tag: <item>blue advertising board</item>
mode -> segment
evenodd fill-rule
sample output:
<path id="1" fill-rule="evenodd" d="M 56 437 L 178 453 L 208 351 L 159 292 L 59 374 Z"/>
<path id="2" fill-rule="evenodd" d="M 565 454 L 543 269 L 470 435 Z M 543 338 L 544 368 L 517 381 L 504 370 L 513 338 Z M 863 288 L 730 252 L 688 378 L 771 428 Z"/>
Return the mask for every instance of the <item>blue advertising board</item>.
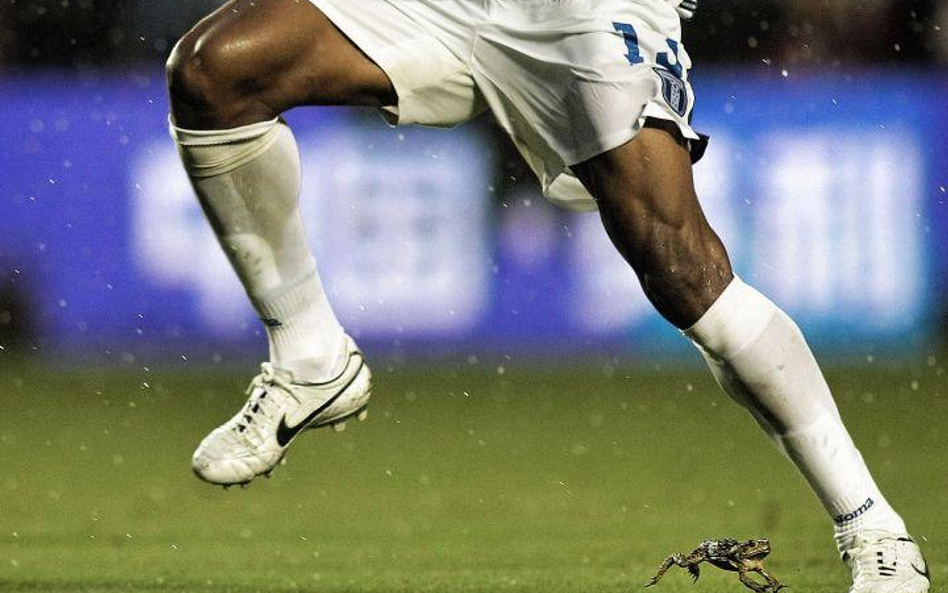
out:
<path id="1" fill-rule="evenodd" d="M 551 354 L 621 348 L 618 352 L 688 351 L 684 341 L 651 310 L 629 269 L 609 245 L 596 214 L 565 213 L 545 203 L 536 190 L 503 191 L 495 186 L 500 164 L 485 121 L 450 131 L 388 128 L 371 114 L 341 109 L 307 109 L 289 114 L 304 159 L 302 209 L 326 288 L 343 324 L 364 343 L 380 348 Z M 709 218 L 728 244 L 737 271 L 793 314 L 813 340 L 828 348 L 916 348 L 931 336 L 948 287 L 947 106 L 931 98 L 943 96 L 947 85 L 930 77 L 879 73 L 836 79 L 809 77 L 752 79 L 720 71 L 694 80 L 699 102 L 694 127 L 712 135 L 712 145 L 694 175 Z M 260 329 L 192 194 L 167 132 L 167 106 L 161 77 L 132 73 L 79 77 L 50 74 L 2 81 L 0 96 L 0 282 L 24 295 L 41 352 L 86 356 L 154 351 L 184 355 L 217 349 L 261 353 Z"/>

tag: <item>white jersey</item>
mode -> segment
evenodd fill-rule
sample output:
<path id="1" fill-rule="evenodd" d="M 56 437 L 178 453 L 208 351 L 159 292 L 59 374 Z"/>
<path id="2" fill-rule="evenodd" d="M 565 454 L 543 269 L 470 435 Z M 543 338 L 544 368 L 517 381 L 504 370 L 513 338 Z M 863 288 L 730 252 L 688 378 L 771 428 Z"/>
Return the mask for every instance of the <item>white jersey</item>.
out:
<path id="1" fill-rule="evenodd" d="M 681 42 L 680 18 L 676 8 L 682 0 L 310 0 L 389 76 L 397 93 L 399 104 L 383 109 L 391 123 L 454 126 L 489 108 L 540 179 L 546 196 L 554 202 L 573 209 L 595 209 L 596 204 L 568 168 L 630 141 L 649 116 L 676 122 L 683 136 L 698 146 L 701 140 L 688 124 L 694 100 L 688 77 L 691 62 Z"/>

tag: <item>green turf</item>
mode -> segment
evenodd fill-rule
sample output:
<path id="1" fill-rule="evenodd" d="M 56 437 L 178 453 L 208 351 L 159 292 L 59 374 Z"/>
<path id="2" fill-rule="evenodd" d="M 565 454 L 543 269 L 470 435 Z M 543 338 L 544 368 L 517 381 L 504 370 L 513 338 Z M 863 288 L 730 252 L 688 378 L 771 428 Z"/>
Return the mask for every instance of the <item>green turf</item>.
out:
<path id="1" fill-rule="evenodd" d="M 242 403 L 245 377 L 229 373 L 79 372 L 8 364 L 0 373 L 0 591 L 74 592 L 255 591 L 624 592 L 638 590 L 664 555 L 696 545 L 702 538 L 768 536 L 773 540 L 772 571 L 798 592 L 843 592 L 847 575 L 835 555 L 828 522 L 813 496 L 742 411 L 719 394 L 702 371 L 580 370 L 554 372 L 510 367 L 506 373 L 378 369 L 370 419 L 340 435 L 322 430 L 302 436 L 275 477 L 227 492 L 196 481 L 187 466 L 194 444 Z M 925 545 L 935 583 L 948 582 L 948 480 L 946 446 L 948 379 L 938 365 L 887 371 L 870 366 L 831 374 L 844 415 L 883 487 Z M 655 591 L 743 591 L 733 575 L 707 570 L 694 590 L 683 573 L 671 572 Z"/>

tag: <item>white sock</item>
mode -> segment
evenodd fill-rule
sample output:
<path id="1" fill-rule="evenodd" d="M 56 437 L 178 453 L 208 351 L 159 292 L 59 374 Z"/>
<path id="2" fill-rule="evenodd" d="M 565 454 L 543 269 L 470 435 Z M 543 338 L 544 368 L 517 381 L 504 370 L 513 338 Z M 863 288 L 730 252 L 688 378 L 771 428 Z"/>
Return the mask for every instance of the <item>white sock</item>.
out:
<path id="1" fill-rule="evenodd" d="M 292 132 L 283 121 L 273 120 L 227 130 L 201 131 L 187 130 L 171 125 L 171 132 L 205 213 L 266 328 L 269 341 L 271 362 L 277 367 L 291 371 L 297 379 L 310 381 L 324 380 L 336 372 L 344 359 L 344 333 L 327 300 L 303 228 L 298 205 L 301 176 L 298 150 Z"/>
<path id="2" fill-rule="evenodd" d="M 843 549 L 857 532 L 872 529 L 904 534 L 906 526 L 883 497 L 843 424 L 828 386 L 800 330 L 788 316 L 764 296 L 736 277 L 695 325 L 684 332 L 700 349 L 719 384 L 734 400 L 746 407 L 779 448 L 791 459 L 806 478 L 835 524 L 837 542 Z"/>

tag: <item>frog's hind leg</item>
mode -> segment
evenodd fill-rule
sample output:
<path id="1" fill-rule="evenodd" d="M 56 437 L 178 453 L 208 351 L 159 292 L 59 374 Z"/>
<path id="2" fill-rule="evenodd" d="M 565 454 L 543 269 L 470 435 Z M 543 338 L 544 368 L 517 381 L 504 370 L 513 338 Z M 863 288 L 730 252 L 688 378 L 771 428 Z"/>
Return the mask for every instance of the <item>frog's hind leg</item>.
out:
<path id="1" fill-rule="evenodd" d="M 757 566 L 751 570 L 753 570 L 765 578 L 769 586 L 769 593 L 776 593 L 787 586 L 781 583 L 761 566 Z"/>
<path id="2" fill-rule="evenodd" d="M 682 555 L 677 553 L 666 558 L 662 563 L 656 573 L 645 586 L 646 587 L 652 586 L 658 583 L 671 566 L 681 563 Z"/>
<path id="3" fill-rule="evenodd" d="M 697 582 L 700 576 L 700 571 L 699 567 L 697 563 L 691 564 L 686 566 L 687 569 L 692 576 L 694 585 Z"/>
<path id="4" fill-rule="evenodd" d="M 675 565 L 687 568 L 697 581 L 698 569 L 690 559 L 690 556 L 686 557 L 679 552 L 666 558 L 660 566 L 656 574 L 645 586 L 648 587 L 657 584 L 659 581 L 670 568 Z"/>
<path id="5" fill-rule="evenodd" d="M 747 568 L 739 568 L 738 571 L 741 582 L 747 587 L 758 593 L 770 593 L 776 590 L 772 590 L 769 584 L 767 585 L 762 584 L 755 581 L 749 576 Z M 757 569 L 750 569 L 755 571 Z"/>

